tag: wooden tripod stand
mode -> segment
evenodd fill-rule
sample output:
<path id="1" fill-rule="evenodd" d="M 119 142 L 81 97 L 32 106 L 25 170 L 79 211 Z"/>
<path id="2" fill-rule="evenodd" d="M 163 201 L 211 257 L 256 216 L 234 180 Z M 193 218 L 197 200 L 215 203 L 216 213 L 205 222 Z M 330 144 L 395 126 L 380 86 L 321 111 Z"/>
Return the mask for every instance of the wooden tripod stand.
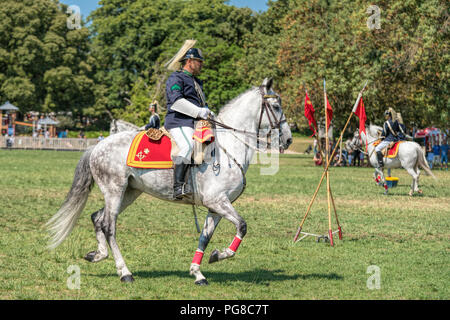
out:
<path id="1" fill-rule="evenodd" d="M 339 239 L 342 240 L 342 229 L 339 222 L 333 196 L 332 195 L 328 168 L 336 152 L 338 146 L 342 140 L 345 131 L 349 123 L 351 118 L 357 107 L 362 96 L 362 94 L 367 84 L 367 81 L 364 87 L 359 94 L 356 102 L 351 112 L 336 144 L 330 157 L 329 156 L 328 126 L 327 113 L 327 101 L 325 87 L 325 79 L 324 82 L 324 90 L 325 110 L 325 114 L 326 144 L 326 164 L 325 168 L 318 185 L 310 202 L 307 209 L 305 216 L 301 222 L 296 234 L 294 238 L 294 242 L 299 241 L 303 239 L 308 236 L 315 236 L 319 238 L 326 238 L 326 236 L 303 232 L 302 231 L 303 225 L 309 213 L 317 195 L 324 178 L 326 175 L 327 181 L 327 192 L 328 214 L 328 238 L 332 247 L 334 245 L 333 238 L 333 234 L 339 233 Z M 338 228 L 336 231 L 332 232 L 331 217 L 331 204 L 333 207 L 335 216 Z M 299 239 L 298 239 L 301 233 L 303 236 Z"/>

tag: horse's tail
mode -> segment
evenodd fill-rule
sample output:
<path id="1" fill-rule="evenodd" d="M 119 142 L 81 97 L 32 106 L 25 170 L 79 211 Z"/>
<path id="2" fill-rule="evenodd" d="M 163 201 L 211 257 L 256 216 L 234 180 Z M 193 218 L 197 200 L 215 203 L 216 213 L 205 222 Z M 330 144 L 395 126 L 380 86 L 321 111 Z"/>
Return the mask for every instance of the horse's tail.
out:
<path id="1" fill-rule="evenodd" d="M 74 178 L 72 186 L 64 202 L 58 211 L 46 224 L 51 237 L 48 247 L 49 249 L 53 249 L 60 245 L 71 232 L 76 224 L 77 221 L 86 204 L 88 196 L 94 183 L 94 180 L 90 168 L 89 160 L 93 147 L 90 147 L 82 156 L 75 170 Z"/>
<path id="2" fill-rule="evenodd" d="M 418 162 L 420 166 L 421 167 L 423 168 L 427 175 L 432 176 L 435 181 L 437 181 L 437 179 L 432 172 L 430 167 L 429 166 L 424 153 L 421 147 L 418 144 L 417 148 L 418 156 Z"/>

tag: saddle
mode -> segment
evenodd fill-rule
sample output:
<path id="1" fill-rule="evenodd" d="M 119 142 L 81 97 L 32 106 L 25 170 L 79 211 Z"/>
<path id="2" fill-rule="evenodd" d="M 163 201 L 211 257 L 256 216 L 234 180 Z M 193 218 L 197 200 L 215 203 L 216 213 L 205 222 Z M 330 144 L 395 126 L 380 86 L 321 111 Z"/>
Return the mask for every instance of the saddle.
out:
<path id="1" fill-rule="evenodd" d="M 381 151 L 384 157 L 390 158 L 394 158 L 397 157 L 399 146 L 400 144 L 404 142 L 405 141 L 399 141 L 395 142 L 392 142 L 385 148 Z M 374 143 L 375 148 L 381 141 L 382 140 L 379 140 Z"/>
<path id="2" fill-rule="evenodd" d="M 127 159 L 127 165 L 135 168 L 158 169 L 162 169 L 173 168 L 172 158 L 179 153 L 179 149 L 175 141 L 167 130 L 163 126 L 159 129 L 153 128 L 141 132 L 134 138 L 129 151 Z M 195 131 L 193 136 L 194 144 L 194 149 L 192 155 L 193 164 L 199 165 L 203 163 L 207 150 L 207 146 L 214 141 L 214 135 L 210 124 L 207 120 L 197 121 Z"/>

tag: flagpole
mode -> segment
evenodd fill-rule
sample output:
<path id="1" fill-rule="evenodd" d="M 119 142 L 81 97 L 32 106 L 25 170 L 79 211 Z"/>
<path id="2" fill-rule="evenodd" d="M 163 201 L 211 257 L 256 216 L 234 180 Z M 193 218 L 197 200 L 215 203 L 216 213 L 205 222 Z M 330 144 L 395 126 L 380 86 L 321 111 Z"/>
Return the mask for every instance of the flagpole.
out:
<path id="1" fill-rule="evenodd" d="M 305 215 L 301 222 L 296 234 L 294 238 L 294 242 L 296 242 L 301 232 L 304 223 L 309 213 L 313 203 L 317 195 L 324 178 L 328 170 L 331 160 L 334 155 L 336 151 L 337 147 L 342 139 L 344 133 L 353 115 L 354 107 L 351 112 L 343 129 L 341 132 L 339 139 L 332 153 L 331 157 L 332 158 L 327 161 L 326 168 L 325 168 L 317 187 L 309 204 Z M 363 88 L 360 92 L 358 96 L 357 100 L 355 104 L 356 106 L 358 104 L 364 90 L 365 90 L 367 84 L 367 80 Z M 341 231 L 340 226 L 339 228 L 340 233 Z M 339 237 L 342 237 L 341 233 Z"/>
<path id="2" fill-rule="evenodd" d="M 326 83 L 325 78 L 323 82 L 324 84 L 324 98 L 325 118 L 325 122 L 326 144 L 326 162 L 327 164 L 331 162 L 332 156 L 330 159 L 329 154 L 329 147 L 328 126 L 330 125 L 328 122 L 328 113 L 327 106 L 328 104 L 326 92 Z M 333 246 L 332 230 L 331 223 L 331 212 L 330 185 L 329 172 L 330 171 L 326 170 L 327 188 L 327 200 L 328 214 L 329 230 L 328 230 L 330 242 L 331 246 Z"/>

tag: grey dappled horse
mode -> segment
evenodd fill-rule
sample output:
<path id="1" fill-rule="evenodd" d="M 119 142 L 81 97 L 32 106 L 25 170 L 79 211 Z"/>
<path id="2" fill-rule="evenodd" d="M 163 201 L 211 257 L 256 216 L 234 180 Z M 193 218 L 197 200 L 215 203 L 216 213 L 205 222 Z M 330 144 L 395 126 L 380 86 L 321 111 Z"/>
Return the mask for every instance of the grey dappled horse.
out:
<path id="1" fill-rule="evenodd" d="M 119 119 L 112 119 L 110 126 L 110 135 L 117 134 L 115 133 L 126 131 L 145 130 L 145 126 L 139 127 L 133 124 L 123 120 Z"/>
<path id="2" fill-rule="evenodd" d="M 405 141 L 399 145 L 397 157 L 393 158 L 384 158 L 384 167 L 393 169 L 403 167 L 412 177 L 412 184 L 409 194 L 411 197 L 415 191 L 422 195 L 422 191 L 419 188 L 419 179 L 420 173 L 419 166 L 423 168 L 427 174 L 436 179 L 429 167 L 422 149 L 418 143 L 410 141 Z M 363 143 L 368 145 L 367 149 L 370 156 L 370 163 L 375 168 L 375 172 L 379 174 L 381 178 L 381 182 L 386 186 L 383 170 L 378 168 L 376 153 L 374 151 L 373 143 L 379 139 L 379 134 L 382 130 L 382 127 L 372 125 L 366 127 L 367 137 L 362 131 L 361 136 Z M 387 194 L 387 189 L 385 186 L 385 194 Z"/>
<path id="3" fill-rule="evenodd" d="M 232 203 L 241 195 L 245 186 L 245 174 L 256 149 L 256 132 L 260 129 L 262 137 L 273 129 L 273 115 L 278 119 L 280 146 L 286 149 L 292 142 L 292 135 L 281 108 L 281 99 L 272 90 L 272 79 L 265 79 L 260 88 L 253 88 L 242 94 L 223 107 L 215 120 L 237 130 L 216 130 L 215 163 L 204 163 L 199 166 L 192 167 L 191 181 L 194 181 L 195 199 L 173 200 L 173 169 L 139 169 L 126 166 L 126 158 L 132 141 L 138 131 L 119 132 L 108 137 L 84 153 L 76 168 L 72 186 L 64 202 L 58 212 L 47 223 L 52 237 L 49 247 L 54 249 L 70 234 L 83 210 L 94 181 L 98 185 L 105 198 L 105 207 L 92 214 L 92 218 L 98 243 L 97 250 L 88 253 L 85 258 L 92 262 L 98 262 L 108 257 L 108 243 L 115 261 L 118 275 L 123 282 L 132 282 L 133 278 L 125 263 L 116 241 L 116 223 L 118 215 L 144 192 L 160 199 L 187 204 L 201 204 L 207 208 L 208 212 L 199 241 L 199 247 L 205 249 L 219 221 L 224 218 L 234 224 L 237 230 L 236 237 L 241 239 L 245 236 L 247 227 L 244 220 L 233 207 Z M 228 248 L 223 251 L 214 250 L 210 258 L 210 263 L 232 257 L 236 253 Z M 191 263 L 190 274 L 195 276 L 195 284 L 207 284 L 206 279 L 200 271 L 200 265 Z M 269 115 L 268 105 L 271 110 Z"/>

